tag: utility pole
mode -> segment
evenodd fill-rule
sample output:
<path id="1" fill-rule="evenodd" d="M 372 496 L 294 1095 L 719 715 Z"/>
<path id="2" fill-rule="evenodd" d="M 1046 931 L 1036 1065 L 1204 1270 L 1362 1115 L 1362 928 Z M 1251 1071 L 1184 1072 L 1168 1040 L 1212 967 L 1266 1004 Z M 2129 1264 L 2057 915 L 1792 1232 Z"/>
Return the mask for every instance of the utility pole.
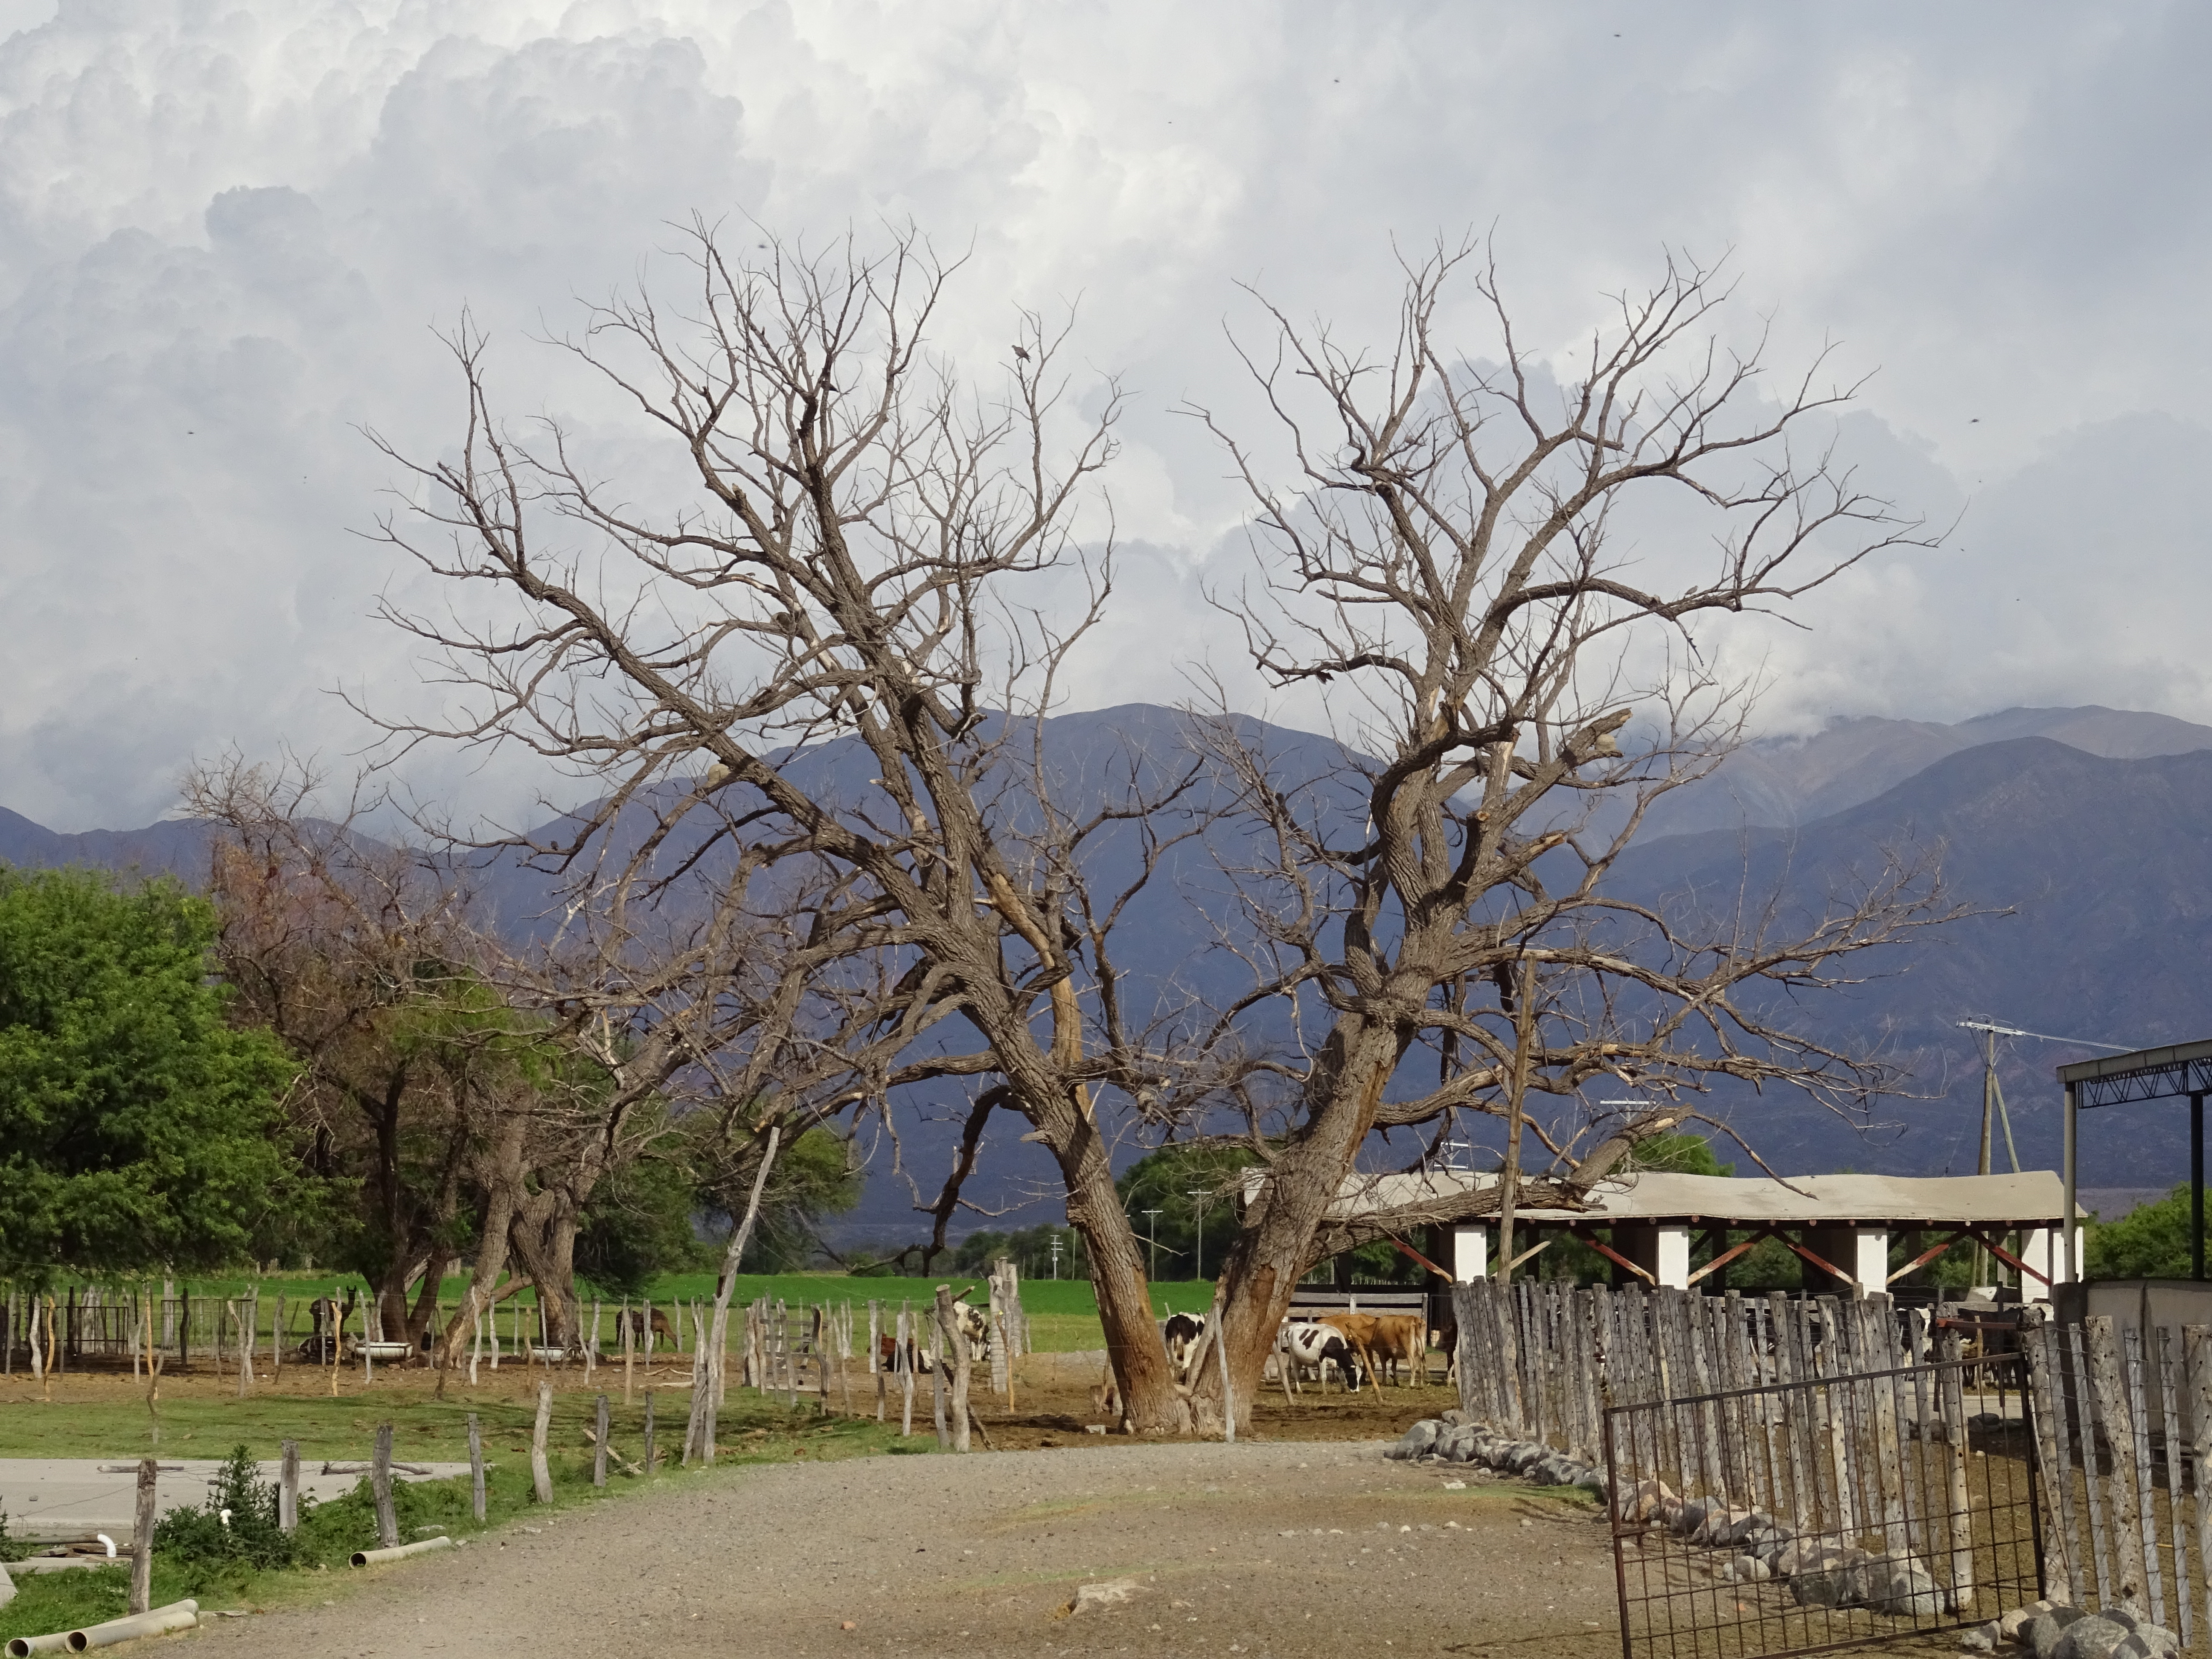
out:
<path id="1" fill-rule="evenodd" d="M 1194 1278 L 1203 1280 L 1203 1231 L 1206 1212 L 1211 1194 L 1202 1189 L 1187 1189 L 1186 1196 L 1193 1200 L 1197 1219 L 1194 1247 L 1195 1250 L 1195 1263 Z"/>
<path id="2" fill-rule="evenodd" d="M 2112 1052 L 2127 1052 L 2120 1046 L 2060 1037 L 2003 1026 L 1985 1019 L 1959 1021 L 1958 1027 L 1979 1033 L 1984 1062 L 1983 1103 L 1977 1174 L 1992 1174 L 1993 1124 L 2001 1122 L 2014 1174 L 2021 1170 L 2008 1111 L 1995 1066 L 1996 1044 L 2000 1036 L 2062 1042 Z M 1994 1271 L 1987 1251 L 1978 1243 L 1973 1255 L 1973 1283 L 1979 1285 Z M 2072 1217 L 2068 1216 L 2062 1228 L 2062 1237 L 2070 1237 Z M 2067 1263 L 2067 1276 L 2071 1277 L 2072 1263 Z"/>
<path id="3" fill-rule="evenodd" d="M 1061 1249 L 1061 1241 L 1056 1230 L 1050 1237 L 1051 1264 L 1052 1279 L 1056 1282 L 1059 1278 L 1058 1270 Z"/>
<path id="4" fill-rule="evenodd" d="M 1156 1218 L 1162 1212 L 1156 1208 L 1144 1211 L 1148 1218 L 1149 1278 L 1157 1283 L 1157 1227 Z"/>

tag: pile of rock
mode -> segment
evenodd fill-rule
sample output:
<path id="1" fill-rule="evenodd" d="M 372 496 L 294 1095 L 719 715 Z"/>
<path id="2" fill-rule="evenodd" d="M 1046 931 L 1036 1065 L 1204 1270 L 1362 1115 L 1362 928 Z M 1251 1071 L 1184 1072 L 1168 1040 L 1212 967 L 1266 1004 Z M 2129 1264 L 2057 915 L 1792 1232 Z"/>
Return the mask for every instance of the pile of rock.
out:
<path id="1" fill-rule="evenodd" d="M 1801 1606 L 1860 1607 L 1894 1616 L 1931 1616 L 1948 1609 L 1948 1597 L 1923 1562 L 1908 1555 L 1883 1555 L 1800 1534 L 1792 1526 L 1768 1514 L 1711 1498 L 1684 1500 L 1662 1481 L 1645 1479 L 1620 1494 L 1619 1514 L 1627 1522 L 1663 1526 L 1689 1541 L 1729 1553 L 1717 1576 L 1731 1583 L 1785 1580 Z M 1606 1474 L 1585 1459 L 1531 1442 L 1513 1440 L 1450 1410 L 1439 1418 L 1415 1424 L 1385 1455 L 1392 1458 L 1476 1463 L 1543 1485 L 1581 1486 L 1602 1495 L 1608 1490 Z"/>
<path id="2" fill-rule="evenodd" d="M 1538 1485 L 1579 1486 L 1602 1494 L 1606 1489 L 1606 1476 L 1587 1460 L 1536 1443 L 1509 1439 L 1452 1410 L 1439 1418 L 1415 1423 L 1384 1455 L 1389 1458 L 1410 1461 L 1425 1460 L 1476 1464 L 1523 1477 Z"/>
<path id="3" fill-rule="evenodd" d="M 2002 1619 L 1966 1632 L 1961 1644 L 1970 1651 L 1991 1652 L 2009 1643 L 2034 1659 L 2165 1659 L 2181 1651 L 2179 1639 L 2171 1630 L 2147 1620 L 2130 1607 L 2121 1607 L 2096 1611 L 2039 1601 L 2006 1613 Z"/>

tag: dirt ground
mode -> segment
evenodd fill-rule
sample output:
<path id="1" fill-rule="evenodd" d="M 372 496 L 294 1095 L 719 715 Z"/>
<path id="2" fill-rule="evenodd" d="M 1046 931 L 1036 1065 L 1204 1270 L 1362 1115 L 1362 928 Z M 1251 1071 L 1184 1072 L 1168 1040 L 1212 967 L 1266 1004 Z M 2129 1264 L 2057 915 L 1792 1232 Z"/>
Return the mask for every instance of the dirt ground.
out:
<path id="1" fill-rule="evenodd" d="M 613 1499 L 332 1586 L 330 1601 L 212 1623 L 198 1639 L 227 1656 L 495 1655 L 526 1649 L 539 1659 L 642 1650 L 676 1654 L 1057 1656 L 1127 1652 L 1609 1656 L 1619 1651 L 1613 1575 L 1603 1519 L 1590 1507 L 1462 1470 L 1388 1463 L 1378 1443 L 1139 1443 L 1116 1438 L 1088 1456 L 1059 1449 L 735 1469 L 680 1492 Z M 1067 1613 L 1083 1585 L 1127 1581 L 1127 1600 Z"/>

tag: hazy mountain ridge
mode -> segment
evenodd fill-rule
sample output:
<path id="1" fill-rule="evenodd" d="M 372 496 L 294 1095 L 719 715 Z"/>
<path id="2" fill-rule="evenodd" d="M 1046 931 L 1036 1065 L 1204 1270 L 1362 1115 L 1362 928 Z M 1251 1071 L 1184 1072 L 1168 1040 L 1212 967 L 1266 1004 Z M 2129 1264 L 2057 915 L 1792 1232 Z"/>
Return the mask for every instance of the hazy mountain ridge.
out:
<path id="1" fill-rule="evenodd" d="M 1873 799 L 1949 756 L 1986 744 L 2028 737 L 2042 737 L 2094 756 L 2115 759 L 2136 759 L 2212 750 L 2212 728 L 2160 714 L 2087 707 L 2070 708 L 2012 708 L 1952 725 L 1870 717 L 1838 720 L 1811 737 L 1756 739 L 1732 754 L 1707 778 L 1670 793 L 1650 815 L 1647 834 L 1661 836 L 1749 825 L 1784 828 L 1814 822 Z"/>
<path id="2" fill-rule="evenodd" d="M 1676 907 L 1780 886 L 1785 903 L 1807 908 L 1889 847 L 1940 856 L 1951 893 L 1984 912 L 1929 936 L 1923 949 L 1895 953 L 1870 982 L 1808 1000 L 1794 1017 L 1831 1042 L 1884 1048 L 1911 1064 L 1923 1099 L 1885 1103 L 1870 1135 L 1802 1103 L 1719 1091 L 1707 1102 L 1785 1172 L 1852 1168 L 1927 1174 L 1972 1170 L 1980 1077 L 1972 1040 L 1955 1022 L 1977 1016 L 2067 1037 L 2142 1044 L 2203 1036 L 2212 1016 L 2198 979 L 2212 953 L 2212 730 L 2162 716 L 2094 709 L 2013 710 L 1950 726 L 1902 721 L 1850 721 L 1797 744 L 1749 750 L 1731 759 L 1715 787 L 1748 754 L 1784 770 L 1796 802 L 1841 799 L 1939 749 L 1932 758 L 1869 796 L 1787 828 L 1742 823 L 1646 838 L 1620 863 L 1613 885 L 1626 896 Z M 1117 955 L 1123 970 L 1175 994 L 1217 998 L 1238 988 L 1234 963 L 1206 954 L 1212 927 L 1194 898 L 1219 915 L 1225 895 L 1218 836 L 1178 848 L 1125 921 Z M 1155 764 L 1178 742 L 1182 715 L 1136 705 L 1061 717 L 1044 727 L 1047 768 L 1072 799 L 1096 796 L 1134 756 Z M 0 859 L 28 865 L 78 861 L 171 871 L 192 880 L 204 869 L 209 828 L 178 819 L 131 831 L 58 836 L 0 808 Z M 2092 1121 L 2083 1137 L 2084 1181 L 2112 1187 L 2169 1185 L 2180 1162 L 2181 1114 L 2153 1105 Z M 2054 1065 L 2088 1050 L 2023 1042 L 2009 1046 L 2002 1066 L 2024 1164 L 2048 1166 L 2058 1157 Z M 1328 738 L 1254 725 L 1288 781 L 1314 779 L 1316 815 L 1355 820 L 1363 807 L 1345 772 L 1359 761 Z M 1053 1187 L 1049 1160 L 1009 1121 L 993 1137 L 977 1200 L 998 1208 Z M 931 1194 L 949 1156 L 959 1100 L 907 1101 L 900 1110 L 904 1165 Z M 856 800 L 874 775 L 873 757 L 849 739 L 804 758 L 812 784 Z M 546 908 L 549 878 L 508 859 L 485 871 L 486 883 L 512 927 Z M 857 1222 L 872 1231 L 912 1230 L 904 1182 L 890 1176 L 886 1150 Z M 1093 873 L 1109 878 L 1119 853 L 1109 839 Z"/>

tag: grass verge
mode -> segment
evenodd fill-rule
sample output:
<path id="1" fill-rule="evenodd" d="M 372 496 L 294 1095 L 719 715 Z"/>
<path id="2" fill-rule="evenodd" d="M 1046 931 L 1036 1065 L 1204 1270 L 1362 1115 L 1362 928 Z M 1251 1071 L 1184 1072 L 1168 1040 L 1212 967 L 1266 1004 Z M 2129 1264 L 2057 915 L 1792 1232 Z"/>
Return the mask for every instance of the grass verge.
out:
<path id="1" fill-rule="evenodd" d="M 403 1543 L 441 1529 L 459 1540 L 600 1499 L 639 1496 L 716 1477 L 711 1470 L 672 1468 L 669 1454 L 680 1449 L 688 1395 L 672 1389 L 659 1400 L 659 1466 L 651 1479 L 611 1470 L 605 1493 L 591 1485 L 592 1454 L 582 1431 L 593 1419 L 591 1395 L 558 1394 L 548 1447 L 555 1501 L 548 1507 L 532 1502 L 527 1452 L 534 1406 L 507 1399 L 433 1401 L 426 1389 L 417 1397 L 380 1393 L 373 1401 L 265 1395 L 248 1401 L 186 1401 L 165 1409 L 164 1455 L 216 1458 L 241 1444 L 257 1459 L 275 1458 L 283 1438 L 300 1438 L 303 1462 L 366 1459 L 378 1421 L 395 1423 L 395 1456 L 403 1462 L 465 1460 L 467 1414 L 475 1409 L 482 1420 L 488 1462 L 486 1521 L 471 1518 L 468 1480 L 394 1482 L 394 1503 Z M 154 1559 L 153 1605 L 194 1596 L 206 1611 L 258 1607 L 335 1595 L 349 1573 L 348 1556 L 378 1541 L 373 1501 L 366 1478 L 343 1498 L 304 1507 L 299 1534 L 303 1565 L 258 1571 L 237 1563 Z M 717 1467 L 845 1458 L 888 1451 L 935 1451 L 933 1436 L 901 1443 L 895 1428 L 732 1393 L 719 1423 Z M 0 1455 L 137 1457 L 145 1452 L 143 1405 L 66 1404 L 0 1413 Z M 64 1631 L 122 1615 L 128 1595 L 128 1568 L 16 1575 L 17 1597 L 0 1611 L 0 1639 Z M 610 1445 L 635 1463 L 642 1456 L 642 1401 L 624 1412 L 615 1401 L 611 1414 Z M 182 1446 L 177 1425 L 187 1418 L 200 1424 L 192 1447 Z"/>

